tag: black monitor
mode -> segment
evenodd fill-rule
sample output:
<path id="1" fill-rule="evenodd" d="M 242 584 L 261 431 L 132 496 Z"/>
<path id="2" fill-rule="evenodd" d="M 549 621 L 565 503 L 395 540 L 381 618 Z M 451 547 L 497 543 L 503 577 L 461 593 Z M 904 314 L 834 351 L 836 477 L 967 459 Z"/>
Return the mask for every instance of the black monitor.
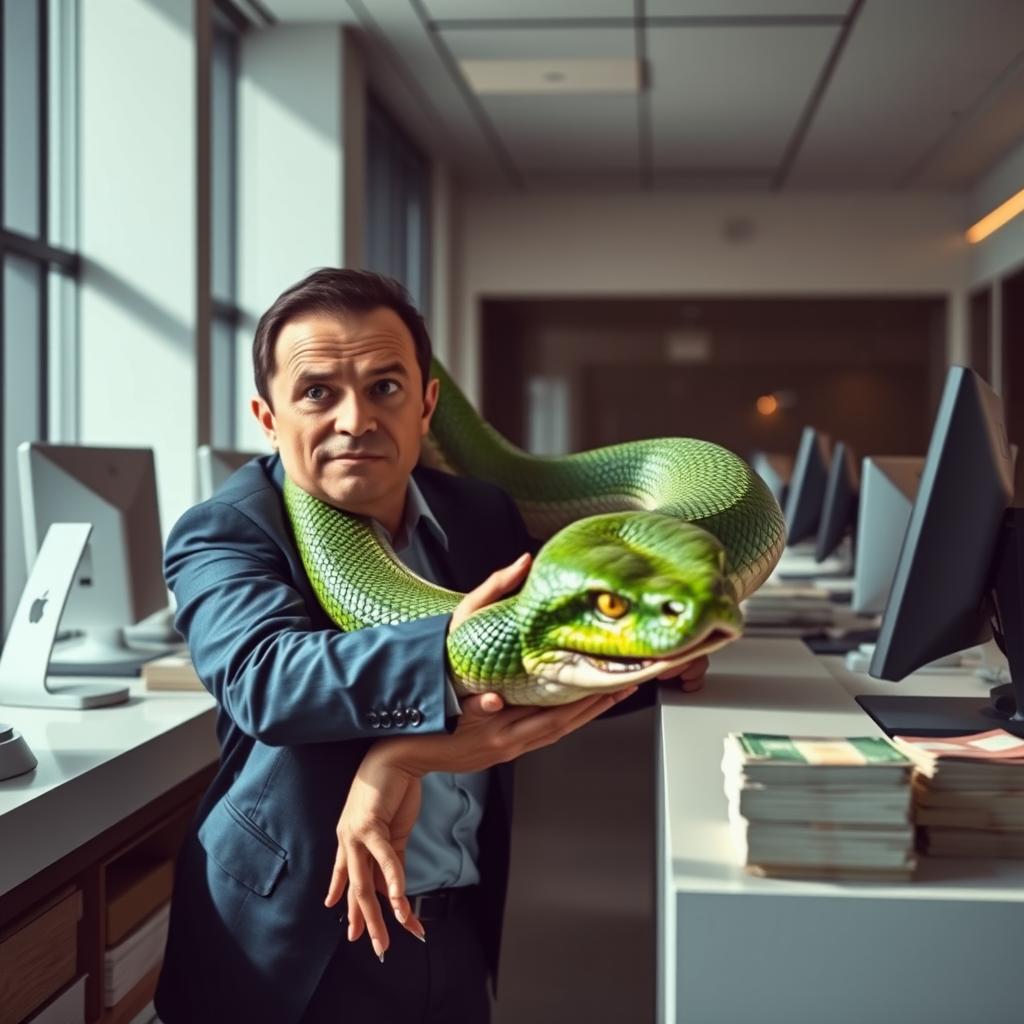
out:
<path id="1" fill-rule="evenodd" d="M 1000 399 L 979 375 L 963 367 L 950 368 L 869 672 L 876 678 L 898 681 L 928 662 L 987 641 L 993 634 L 1009 660 L 1011 684 L 994 689 L 990 698 L 858 697 L 858 701 L 889 735 L 902 734 L 936 736 L 965 734 L 999 727 L 1024 736 L 1024 509 L 1014 508 L 1014 460 L 1007 439 Z"/>
<path id="2" fill-rule="evenodd" d="M 854 453 L 850 447 L 843 442 L 837 442 L 833 450 L 831 465 L 828 474 L 816 540 L 815 560 L 821 563 L 834 553 L 844 538 L 852 533 L 856 525 L 859 496 L 859 471 Z"/>
<path id="3" fill-rule="evenodd" d="M 831 441 L 827 435 L 809 426 L 804 428 L 797 454 L 784 512 L 787 528 L 786 543 L 791 545 L 816 535 L 818 529 L 831 458 Z"/>

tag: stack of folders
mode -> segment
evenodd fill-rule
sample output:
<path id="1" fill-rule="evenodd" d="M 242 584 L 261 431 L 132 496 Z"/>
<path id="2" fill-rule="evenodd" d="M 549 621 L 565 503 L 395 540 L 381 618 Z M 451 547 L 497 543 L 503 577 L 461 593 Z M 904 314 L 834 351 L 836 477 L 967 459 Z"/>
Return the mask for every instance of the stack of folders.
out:
<path id="1" fill-rule="evenodd" d="M 911 762 L 884 738 L 814 738 L 734 732 L 726 738 L 723 768 L 731 829 L 746 871 L 759 876 L 861 880 L 897 880 L 910 878 L 916 866 L 911 808 Z"/>
<path id="2" fill-rule="evenodd" d="M 144 978 L 161 963 L 166 945 L 169 917 L 169 904 L 164 904 L 134 931 L 119 943 L 104 952 L 104 1006 L 113 1007 Z"/>
<path id="3" fill-rule="evenodd" d="M 921 830 L 922 845 L 929 855 L 948 857 L 1024 858 L 1024 740 L 999 729 L 981 733 L 947 738 L 896 737 L 894 742 L 914 762 L 915 819 Z"/>

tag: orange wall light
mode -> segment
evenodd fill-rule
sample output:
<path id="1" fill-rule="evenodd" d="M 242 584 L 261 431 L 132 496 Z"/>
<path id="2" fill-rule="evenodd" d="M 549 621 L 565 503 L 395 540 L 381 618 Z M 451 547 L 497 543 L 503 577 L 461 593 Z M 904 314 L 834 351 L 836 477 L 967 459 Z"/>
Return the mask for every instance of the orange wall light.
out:
<path id="1" fill-rule="evenodd" d="M 1024 188 L 968 229 L 966 233 L 966 240 L 973 244 L 979 242 L 1024 211 Z"/>
<path id="2" fill-rule="evenodd" d="M 778 409 L 779 404 L 777 399 L 773 394 L 759 396 L 756 402 L 757 412 L 763 416 L 772 416 Z"/>

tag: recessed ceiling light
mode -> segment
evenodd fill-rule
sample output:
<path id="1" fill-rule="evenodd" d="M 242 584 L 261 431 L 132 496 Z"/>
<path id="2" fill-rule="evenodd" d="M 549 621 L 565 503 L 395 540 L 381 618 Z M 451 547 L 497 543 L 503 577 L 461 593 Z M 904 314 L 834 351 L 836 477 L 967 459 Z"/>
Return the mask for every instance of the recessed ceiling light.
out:
<path id="1" fill-rule="evenodd" d="M 468 82 L 475 92 L 482 95 L 543 93 L 608 94 L 634 94 L 640 91 L 642 79 L 639 62 L 631 58 L 605 58 L 601 59 L 513 60 L 461 60 L 460 65 Z"/>

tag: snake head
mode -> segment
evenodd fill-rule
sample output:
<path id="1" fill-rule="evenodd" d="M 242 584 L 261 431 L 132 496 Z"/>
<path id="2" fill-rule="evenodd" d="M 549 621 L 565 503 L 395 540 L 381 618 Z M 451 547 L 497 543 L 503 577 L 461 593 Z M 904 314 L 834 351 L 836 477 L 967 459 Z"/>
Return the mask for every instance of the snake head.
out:
<path id="1" fill-rule="evenodd" d="M 630 511 L 590 517 L 571 524 L 554 535 L 539 552 L 517 603 L 524 668 L 555 699 L 570 699 L 647 680 L 721 647 L 740 635 L 743 624 L 732 587 L 725 573 L 725 553 L 719 541 L 701 527 L 656 513 Z"/>

